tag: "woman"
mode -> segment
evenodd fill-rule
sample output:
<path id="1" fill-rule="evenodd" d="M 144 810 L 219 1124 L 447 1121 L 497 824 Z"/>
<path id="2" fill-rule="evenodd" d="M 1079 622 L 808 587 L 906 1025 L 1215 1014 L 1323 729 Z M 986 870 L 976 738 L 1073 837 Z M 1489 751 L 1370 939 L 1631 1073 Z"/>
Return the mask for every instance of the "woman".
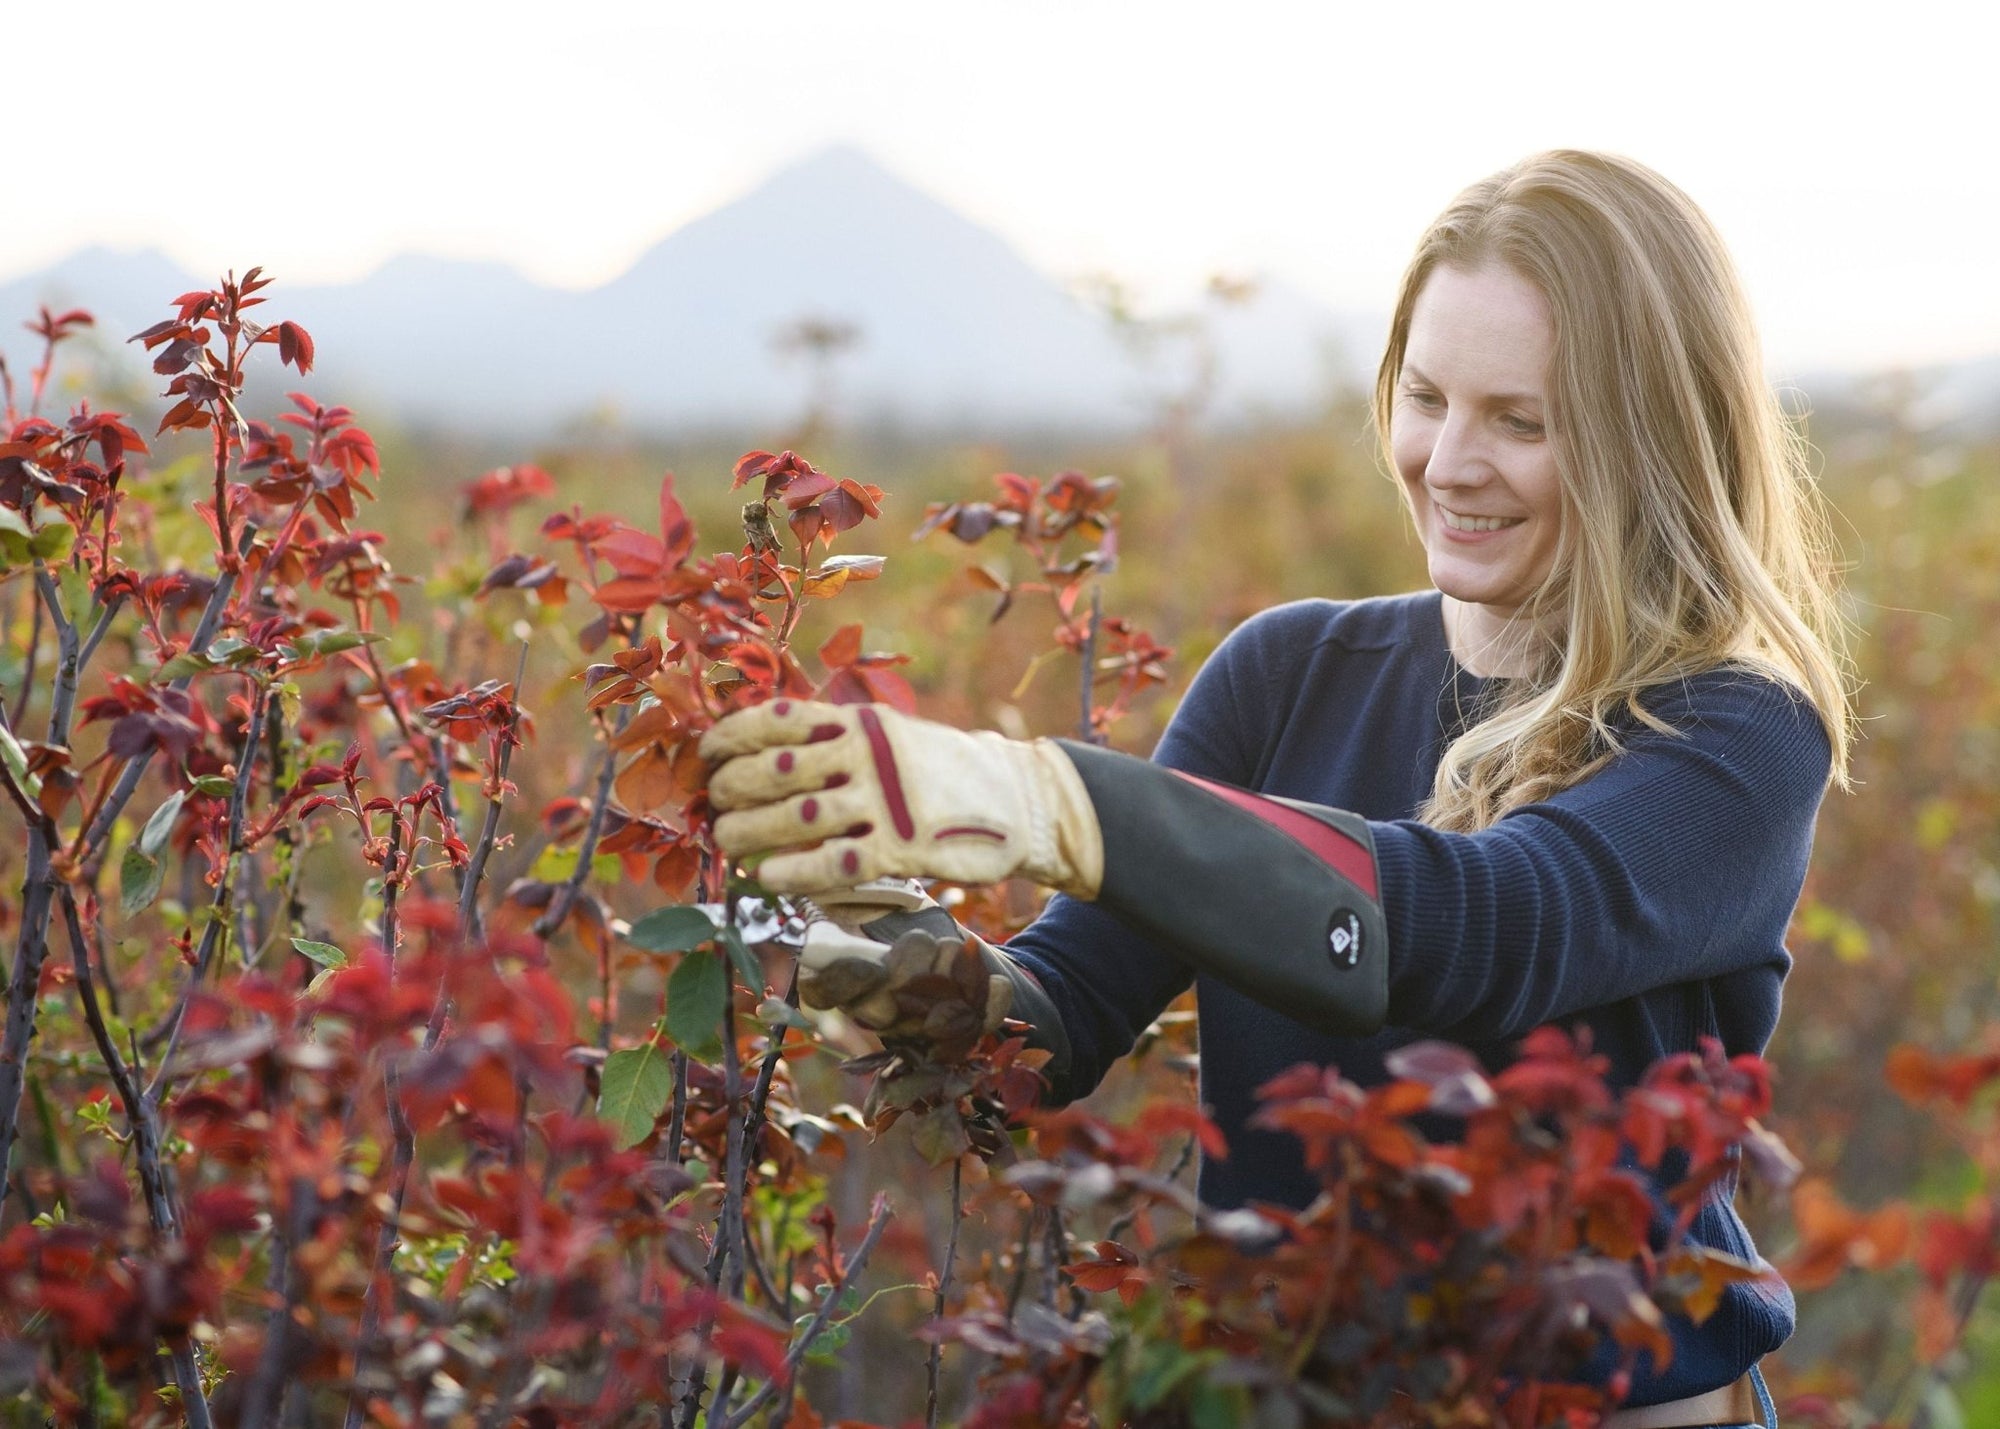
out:
<path id="1" fill-rule="evenodd" d="M 1057 1096 L 1082 1095 L 1191 978 L 1200 1000 L 1203 1095 L 1233 1154 L 1201 1170 L 1206 1202 L 1307 1202 L 1315 1190 L 1292 1141 L 1248 1127 L 1255 1086 L 1302 1059 L 1334 1065 L 1363 1085 L 1384 1079 L 1383 1054 L 1418 1038 L 1450 1037 L 1500 1064 L 1523 1034 L 1544 1023 L 1584 1024 L 1621 1081 L 1711 1035 L 1733 1055 L 1765 1048 L 1789 963 L 1782 937 L 1801 888 L 1816 810 L 1828 782 L 1844 783 L 1851 717 L 1818 507 L 1796 439 L 1765 381 L 1753 327 L 1723 244 L 1691 200 L 1647 168 L 1613 156 L 1557 150 L 1471 187 L 1429 228 L 1405 277 L 1375 391 L 1375 420 L 1426 552 L 1434 591 L 1353 603 L 1306 601 L 1263 612 L 1233 633 L 1197 676 L 1150 764 L 1080 745 L 960 733 L 877 709 L 781 702 L 726 719 L 708 737 L 719 842 L 735 856 L 773 851 L 758 875 L 772 889 L 811 895 L 889 874 L 980 881 L 1023 873 L 1068 893 L 992 961 L 1015 1004 L 1056 1050 Z M 1772 1283 L 1736 1286 L 1703 1325 L 1676 1324 L 1672 1366 L 1638 1381 L 1613 1425 L 1634 1429 L 1776 1420 L 1755 1363 L 1793 1329 L 1791 1297 Z M 1699 1243 L 1756 1258 L 1726 1193 L 1708 1201 L 1692 1230 Z M 863 1011 L 884 1011 L 879 976 L 821 989 Z"/>

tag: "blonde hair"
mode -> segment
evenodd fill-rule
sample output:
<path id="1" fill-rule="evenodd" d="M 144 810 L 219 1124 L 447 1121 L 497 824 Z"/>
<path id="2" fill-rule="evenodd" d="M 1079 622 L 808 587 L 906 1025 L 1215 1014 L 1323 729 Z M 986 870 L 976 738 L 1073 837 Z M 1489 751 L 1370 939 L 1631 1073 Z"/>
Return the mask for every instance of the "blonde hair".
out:
<path id="1" fill-rule="evenodd" d="M 1816 710 L 1832 744 L 1832 781 L 1846 786 L 1852 696 L 1826 514 L 1807 465 L 1807 448 L 1766 380 L 1753 320 L 1726 248 L 1707 218 L 1682 191 L 1640 163 L 1606 154 L 1559 149 L 1536 155 L 1465 190 L 1427 230 L 1404 277 L 1374 394 L 1374 417 L 1385 454 L 1414 304 L 1433 270 L 1502 263 L 1536 287 L 1547 301 L 1556 337 L 1546 385 L 1548 426 L 1561 482 L 1562 520 L 1552 571 L 1521 612 L 1544 632 L 1526 677 L 1506 683 L 1444 755 L 1421 819 L 1443 829 L 1471 831 L 1588 777 L 1621 749 L 1615 725 L 1629 718 L 1665 729 L 1639 702 L 1646 690 L 1728 663 L 1791 685 Z"/>

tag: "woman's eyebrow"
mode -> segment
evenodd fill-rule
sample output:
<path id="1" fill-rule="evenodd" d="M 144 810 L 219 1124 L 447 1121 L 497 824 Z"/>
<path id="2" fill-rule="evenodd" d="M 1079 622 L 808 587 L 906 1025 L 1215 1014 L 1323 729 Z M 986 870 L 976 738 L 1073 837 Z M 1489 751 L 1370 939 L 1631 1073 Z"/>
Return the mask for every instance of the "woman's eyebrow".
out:
<path id="1" fill-rule="evenodd" d="M 1545 399 L 1542 393 L 1529 391 L 1486 393 L 1482 400 L 1489 405 L 1525 404 L 1540 405 Z M 1437 385 L 1415 364 L 1405 362 L 1402 368 L 1403 379 L 1413 379 L 1427 385 Z"/>

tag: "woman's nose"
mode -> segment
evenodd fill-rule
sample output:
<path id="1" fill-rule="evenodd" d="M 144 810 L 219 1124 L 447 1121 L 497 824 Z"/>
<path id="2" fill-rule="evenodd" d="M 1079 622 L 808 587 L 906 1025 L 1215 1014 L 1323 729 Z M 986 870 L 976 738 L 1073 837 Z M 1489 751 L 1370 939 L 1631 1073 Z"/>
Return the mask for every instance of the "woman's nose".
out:
<path id="1" fill-rule="evenodd" d="M 1492 467 L 1472 434 L 1463 424 L 1449 419 L 1439 425 L 1423 474 L 1427 485 L 1441 489 L 1478 485 L 1492 477 Z"/>

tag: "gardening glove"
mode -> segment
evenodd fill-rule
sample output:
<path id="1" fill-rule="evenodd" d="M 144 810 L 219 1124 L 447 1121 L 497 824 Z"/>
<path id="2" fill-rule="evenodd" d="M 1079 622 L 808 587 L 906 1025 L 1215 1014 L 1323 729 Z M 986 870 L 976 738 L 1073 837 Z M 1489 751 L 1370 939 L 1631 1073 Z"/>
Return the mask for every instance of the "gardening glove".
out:
<path id="1" fill-rule="evenodd" d="M 966 734 L 880 708 L 777 701 L 723 719 L 704 738 L 702 754 L 721 763 L 709 782 L 717 843 L 734 857 L 772 851 L 757 874 L 774 891 L 812 893 L 895 872 L 985 883 L 1019 872 L 1096 904 L 1192 968 L 1319 1032 L 1348 1037 L 1372 1036 L 1386 1024 L 1391 954 L 1370 825 L 1351 811 L 1234 788 L 1090 745 L 1049 741 L 1021 744 L 993 734 Z"/>
<path id="2" fill-rule="evenodd" d="M 840 1010 L 860 1025 L 889 1038 L 972 1041 L 979 1033 L 998 1031 L 1013 1004 L 1013 985 L 1004 974 L 988 971 L 976 941 L 961 936 L 941 937 L 913 927 L 890 943 L 846 932 L 829 922 L 817 922 L 808 927 L 800 956 L 799 989 L 801 1000 L 810 1007 Z"/>
<path id="3" fill-rule="evenodd" d="M 1039 982 L 1001 949 L 973 936 L 911 881 L 878 880 L 853 890 L 836 890 L 812 900 L 828 917 L 809 923 L 800 957 L 800 999 L 810 1007 L 839 1010 L 888 1042 L 922 1040 L 946 1055 L 967 1045 L 967 1029 L 995 1033 L 1011 1017 L 1029 1045 L 1052 1054 L 1043 1070 L 1053 1086 L 1064 1086 L 1072 1055 L 1059 1013 Z M 903 905 L 864 918 L 866 910 L 880 910 L 889 897 Z M 964 1007 L 963 1013 L 944 1010 L 948 1003 Z"/>
<path id="4" fill-rule="evenodd" d="M 734 858 L 770 853 L 757 867 L 757 879 L 774 892 L 808 895 L 890 875 L 934 877 L 969 883 L 993 883 L 1017 874 L 1088 899 L 1102 878 L 1103 854 L 1096 813 L 1072 762 L 1053 741 L 1017 742 L 991 732 L 966 733 L 876 705 L 832 705 L 786 699 L 743 710 L 720 721 L 702 738 L 702 757 L 720 764 L 709 780 L 709 801 L 723 813 L 713 827 L 717 844 Z"/>

